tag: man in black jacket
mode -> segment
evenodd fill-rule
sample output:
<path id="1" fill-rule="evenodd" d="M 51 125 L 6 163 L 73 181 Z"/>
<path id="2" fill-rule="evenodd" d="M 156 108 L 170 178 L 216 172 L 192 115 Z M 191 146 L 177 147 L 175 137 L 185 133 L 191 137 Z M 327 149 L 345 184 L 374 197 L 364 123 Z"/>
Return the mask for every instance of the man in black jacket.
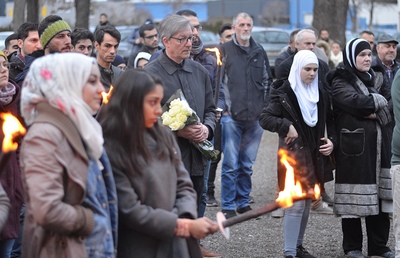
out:
<path id="1" fill-rule="evenodd" d="M 97 51 L 97 60 L 100 71 L 101 77 L 101 82 L 108 93 L 111 86 L 116 80 L 123 71 L 119 68 L 111 64 L 115 60 L 121 38 L 121 34 L 118 30 L 111 26 L 105 26 L 98 29 L 95 34 L 95 47 Z"/>
<path id="2" fill-rule="evenodd" d="M 38 23 L 25 22 L 17 29 L 18 45 L 19 49 L 10 56 L 9 57 L 10 63 L 9 78 L 15 81 L 16 75 L 22 72 L 25 66 L 25 56 L 30 54 L 35 51 L 42 49 L 39 38 L 38 29 Z"/>
<path id="3" fill-rule="evenodd" d="M 262 46 L 254 41 L 251 35 L 254 20 L 246 13 L 239 13 L 233 20 L 232 26 L 235 32 L 232 40 L 221 45 L 221 53 L 225 60 L 225 72 L 227 79 L 225 94 L 226 106 L 221 120 L 222 130 L 222 147 L 224 155 L 221 174 L 221 202 L 222 210 L 226 217 L 236 216 L 236 212 L 241 213 L 251 210 L 249 203 L 252 186 L 251 176 L 253 172 L 252 167 L 255 161 L 263 131 L 259 124 L 258 119 L 262 110 L 267 104 L 269 92 L 269 86 L 272 81 L 272 76 L 267 55 Z"/>

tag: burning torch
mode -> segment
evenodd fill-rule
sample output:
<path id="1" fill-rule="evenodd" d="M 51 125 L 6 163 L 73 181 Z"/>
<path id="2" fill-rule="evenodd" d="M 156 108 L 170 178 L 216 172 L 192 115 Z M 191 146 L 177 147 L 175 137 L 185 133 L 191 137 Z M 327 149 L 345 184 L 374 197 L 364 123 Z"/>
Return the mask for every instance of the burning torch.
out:
<path id="1" fill-rule="evenodd" d="M 224 69 L 224 59 L 221 59 L 221 56 L 218 48 L 216 47 L 212 48 L 206 48 L 207 51 L 214 52 L 216 56 L 217 60 L 217 74 L 215 84 L 215 90 L 214 103 L 217 108 L 217 111 L 221 111 L 223 110 L 218 110 L 218 103 L 220 87 L 221 79 L 222 81 L 221 75 L 221 71 L 225 70 Z"/>
<path id="2" fill-rule="evenodd" d="M 275 201 L 264 206 L 256 209 L 251 210 L 240 215 L 227 219 L 225 217 L 222 212 L 217 212 L 217 222 L 222 233 L 225 238 L 229 239 L 230 235 L 229 227 L 234 225 L 260 216 L 273 211 L 279 208 L 287 208 L 292 206 L 294 202 L 306 199 L 318 199 L 320 195 L 320 189 L 318 185 L 315 185 L 313 193 L 309 193 L 303 192 L 300 182 L 296 181 L 295 183 L 294 169 L 289 163 L 295 164 L 295 161 L 288 156 L 286 151 L 280 148 L 279 153 L 281 157 L 280 161 L 286 168 L 285 184 L 285 188 L 279 193 L 278 197 Z"/>
<path id="3" fill-rule="evenodd" d="M 110 98 L 112 92 L 114 88 L 112 84 L 110 88 L 110 89 L 107 94 L 107 92 L 101 92 L 102 96 L 102 100 L 103 104 L 107 104 Z"/>
<path id="4" fill-rule="evenodd" d="M 18 119 L 9 113 L 1 113 L 0 116 L 3 121 L 2 129 L 4 134 L 4 138 L 2 144 L 2 152 L 0 158 L 0 174 L 4 170 L 7 164 L 12 151 L 15 151 L 18 147 L 18 141 L 26 134 L 26 129 L 22 125 Z"/>

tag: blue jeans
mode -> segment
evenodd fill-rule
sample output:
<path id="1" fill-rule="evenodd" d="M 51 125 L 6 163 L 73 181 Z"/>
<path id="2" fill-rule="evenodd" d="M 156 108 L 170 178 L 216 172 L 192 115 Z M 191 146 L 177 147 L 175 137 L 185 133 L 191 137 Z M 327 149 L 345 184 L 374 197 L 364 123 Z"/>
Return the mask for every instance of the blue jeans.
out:
<path id="1" fill-rule="evenodd" d="M 252 167 L 255 161 L 257 154 L 263 131 L 257 120 L 253 121 L 235 121 L 228 114 L 221 117 L 222 133 L 222 148 L 224 155 L 221 173 L 221 205 L 223 210 L 235 210 L 235 208 L 242 208 L 247 206 L 250 199 L 249 197 L 252 187 L 251 177 L 253 172 Z"/>
<path id="2" fill-rule="evenodd" d="M 10 257 L 14 242 L 15 242 L 15 239 L 11 239 L 7 240 L 4 240 L 0 241 L 0 257 L 3 258 L 8 258 Z"/>
<path id="3" fill-rule="evenodd" d="M 23 204 L 20 213 L 20 227 L 18 237 L 15 241 L 13 245 L 11 256 L 11 258 L 19 258 L 21 257 L 21 253 L 22 239 L 23 229 L 25 213 L 25 204 Z"/>
<path id="4" fill-rule="evenodd" d="M 209 173 L 210 169 L 211 161 L 209 161 L 204 173 L 204 185 L 203 190 L 204 188 L 202 195 L 201 202 L 198 211 L 198 218 L 204 217 L 206 206 L 206 199 L 208 188 L 208 183 Z"/>
<path id="5" fill-rule="evenodd" d="M 292 207 L 286 209 L 284 219 L 284 256 L 290 256 L 296 257 L 296 252 L 297 246 L 303 245 L 303 242 L 305 231 L 308 221 L 310 211 L 311 199 L 308 199 L 295 202 Z"/>

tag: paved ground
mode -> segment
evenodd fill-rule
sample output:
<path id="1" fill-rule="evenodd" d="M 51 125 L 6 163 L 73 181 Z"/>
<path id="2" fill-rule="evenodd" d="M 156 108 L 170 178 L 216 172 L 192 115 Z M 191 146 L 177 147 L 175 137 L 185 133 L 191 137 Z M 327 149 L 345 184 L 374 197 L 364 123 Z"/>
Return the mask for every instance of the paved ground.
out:
<path id="1" fill-rule="evenodd" d="M 229 240 L 225 239 L 220 232 L 206 238 L 202 243 L 209 249 L 221 254 L 223 258 L 276 258 L 283 257 L 283 219 L 272 218 L 269 213 L 256 220 L 251 220 L 235 225 L 230 228 L 231 236 Z M 274 200 L 275 196 L 276 182 L 276 155 L 278 140 L 277 135 L 265 131 L 254 168 L 252 197 L 253 196 L 256 202 L 251 206 L 254 208 L 260 207 Z M 344 257 L 341 245 L 342 237 L 340 219 L 332 215 L 311 214 L 307 228 L 304 245 L 311 254 L 323 258 Z M 216 213 L 220 211 L 220 207 L 213 208 L 207 207 L 206 216 L 216 221 Z M 216 182 L 217 194 L 216 196 L 219 201 L 220 179 L 220 168 L 219 166 Z M 333 193 L 333 182 L 326 185 L 328 193 Z M 391 232 L 389 244 L 392 250 L 394 245 L 392 232 Z M 364 240 L 364 252 L 366 255 L 366 244 Z"/>

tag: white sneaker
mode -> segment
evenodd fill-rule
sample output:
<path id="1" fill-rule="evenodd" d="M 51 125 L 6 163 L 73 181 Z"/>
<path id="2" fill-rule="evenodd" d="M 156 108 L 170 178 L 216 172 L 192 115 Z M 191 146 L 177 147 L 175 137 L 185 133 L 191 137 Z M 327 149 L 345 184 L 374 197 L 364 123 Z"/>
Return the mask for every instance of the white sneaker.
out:
<path id="1" fill-rule="evenodd" d="M 333 209 L 325 202 L 321 202 L 323 201 L 319 202 L 319 205 L 311 205 L 311 211 L 312 213 L 323 214 L 334 214 L 333 211 Z"/>
<path id="2" fill-rule="evenodd" d="M 271 212 L 271 217 L 276 218 L 280 218 L 284 217 L 284 210 L 283 208 L 279 208 Z"/>

